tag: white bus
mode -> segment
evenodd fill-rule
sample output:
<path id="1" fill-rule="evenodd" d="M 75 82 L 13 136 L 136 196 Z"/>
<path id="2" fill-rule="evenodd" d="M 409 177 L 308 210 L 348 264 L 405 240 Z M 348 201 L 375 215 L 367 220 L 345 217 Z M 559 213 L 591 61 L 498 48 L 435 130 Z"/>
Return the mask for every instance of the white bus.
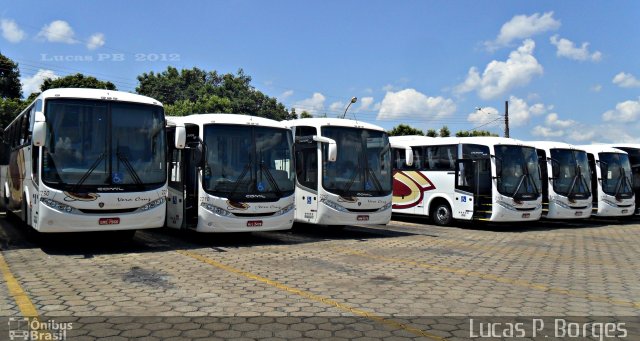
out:
<path id="1" fill-rule="evenodd" d="M 588 218 L 592 212 L 591 175 L 586 151 L 566 143 L 545 141 L 529 141 L 536 147 L 542 176 L 542 217 L 550 219 L 563 219 Z"/>
<path id="2" fill-rule="evenodd" d="M 285 123 L 292 128 L 295 138 L 295 167 L 297 175 L 295 220 L 299 222 L 339 227 L 352 224 L 387 224 L 391 217 L 392 174 L 390 159 L 390 147 L 387 133 L 380 127 L 370 124 L 353 120 L 332 118 L 309 118 L 289 121 Z"/>
<path id="3" fill-rule="evenodd" d="M 7 126 L 4 134 L 10 153 L 9 165 L 2 168 L 2 200 L 9 213 L 15 214 L 27 225 L 40 232 L 66 232 L 128 230 L 131 237 L 136 229 L 154 228 L 164 226 L 167 189 L 165 116 L 161 103 L 149 97 L 109 90 L 64 88 L 45 91 Z M 184 129 L 180 135 L 184 138 Z"/>
<path id="4" fill-rule="evenodd" d="M 620 149 L 628 153 L 629 159 L 631 164 L 632 180 L 634 190 L 635 200 L 635 215 L 640 215 L 640 144 L 622 144 L 614 144 L 608 145 Z"/>
<path id="5" fill-rule="evenodd" d="M 223 114 L 201 114 L 182 117 L 167 117 L 169 137 L 173 134 L 173 125 L 184 125 L 187 133 L 186 149 L 169 149 L 169 197 L 167 205 L 167 227 L 214 233 L 231 232 L 246 232 L 290 229 L 293 223 L 295 176 L 292 157 L 292 132 L 279 121 L 245 115 Z"/>
<path id="6" fill-rule="evenodd" d="M 449 225 L 453 219 L 490 221 L 496 222 L 530 221 L 539 219 L 541 215 L 541 184 L 538 160 L 535 148 L 517 140 L 497 137 L 433 138 L 421 136 L 398 136 L 390 138 L 393 152 L 394 173 L 393 194 L 393 213 L 430 216 L 436 225 Z M 406 163 L 408 150 L 412 151 L 412 160 Z"/>
<path id="7" fill-rule="evenodd" d="M 631 166 L 628 154 L 622 150 L 604 145 L 583 145 L 577 147 L 586 150 L 590 169 L 593 193 L 592 204 L 592 214 L 598 216 L 626 216 L 633 215 L 635 210 L 635 198 L 633 190 Z"/>

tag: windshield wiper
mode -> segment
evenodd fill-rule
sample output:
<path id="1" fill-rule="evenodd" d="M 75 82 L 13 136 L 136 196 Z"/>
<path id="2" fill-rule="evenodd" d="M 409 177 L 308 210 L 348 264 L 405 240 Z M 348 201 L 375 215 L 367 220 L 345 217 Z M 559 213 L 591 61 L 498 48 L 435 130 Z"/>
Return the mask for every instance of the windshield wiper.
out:
<path id="1" fill-rule="evenodd" d="M 251 167 L 252 162 L 250 160 L 244 167 L 242 172 L 235 181 L 235 184 L 230 193 L 232 194 L 236 194 L 236 192 L 239 186 L 241 179 L 242 181 L 250 169 Z"/>
<path id="2" fill-rule="evenodd" d="M 130 174 L 135 183 L 141 187 L 143 187 L 143 183 L 141 179 L 139 177 L 137 173 L 126 156 L 123 152 L 119 151 L 119 147 L 116 155 L 119 161 L 123 163 L 125 167 Z"/>
<path id="3" fill-rule="evenodd" d="M 260 167 L 264 174 L 266 174 L 267 179 L 272 186 L 278 195 L 278 196 L 282 196 L 282 192 L 277 184 L 277 183 L 270 170 L 264 163 L 265 162 L 260 162 Z"/>
<path id="4" fill-rule="evenodd" d="M 106 153 L 102 152 L 99 156 L 94 162 L 91 166 L 83 175 L 79 180 L 72 188 L 71 192 L 76 192 L 78 189 L 86 180 L 90 175 L 97 167 L 101 161 L 105 158 L 106 154 Z"/>
<path id="5" fill-rule="evenodd" d="M 628 179 L 625 169 L 621 167 L 620 169 L 621 177 L 617 184 L 616 185 L 616 190 L 614 195 L 616 198 L 620 198 L 620 196 L 624 193 L 621 193 L 623 189 L 624 188 L 628 186 L 629 189 L 631 189 L 630 181 Z"/>
<path id="6" fill-rule="evenodd" d="M 357 167 L 356 165 L 356 169 L 350 180 L 347 184 L 343 190 L 343 194 L 347 195 L 345 194 L 348 192 L 355 181 L 356 177 L 359 174 L 360 168 L 359 164 Z"/>
<path id="7" fill-rule="evenodd" d="M 381 192 L 383 191 L 382 186 L 376 176 L 372 168 L 367 166 L 366 169 L 366 170 L 368 173 L 370 178 L 373 179 L 373 182 L 378 191 Z"/>

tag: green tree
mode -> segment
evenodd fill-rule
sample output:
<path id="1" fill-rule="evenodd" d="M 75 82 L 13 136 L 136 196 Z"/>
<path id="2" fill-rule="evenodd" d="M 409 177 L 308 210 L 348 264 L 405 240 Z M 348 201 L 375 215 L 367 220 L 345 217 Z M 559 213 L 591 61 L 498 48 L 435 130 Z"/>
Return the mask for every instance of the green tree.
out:
<path id="1" fill-rule="evenodd" d="M 426 136 L 431 137 L 436 137 L 438 136 L 438 132 L 434 129 L 428 129 L 426 135 Z"/>
<path id="2" fill-rule="evenodd" d="M 450 132 L 449 128 L 445 125 L 439 131 L 439 136 L 442 137 L 449 137 L 451 133 Z"/>
<path id="3" fill-rule="evenodd" d="M 29 102 L 22 100 L 18 98 L 10 99 L 12 98 L 0 98 L 0 132 L 2 132 L 7 125 L 23 110 L 24 110 Z"/>
<path id="4" fill-rule="evenodd" d="M 49 89 L 58 88 L 88 88 L 112 90 L 117 90 L 115 85 L 109 81 L 101 81 L 94 77 L 90 76 L 86 76 L 80 73 L 76 74 L 54 79 L 50 78 L 45 79 L 43 83 L 40 88 L 40 91 L 44 91 Z"/>
<path id="5" fill-rule="evenodd" d="M 482 136 L 499 136 L 499 135 L 486 130 L 477 130 L 475 129 L 471 131 L 459 131 L 456 133 L 456 137 L 463 137 Z"/>
<path id="6" fill-rule="evenodd" d="M 313 118 L 313 115 L 312 115 L 306 111 L 302 111 L 300 115 L 300 118 Z"/>
<path id="7" fill-rule="evenodd" d="M 394 136 L 413 135 L 424 135 L 423 131 L 419 129 L 411 127 L 411 126 L 403 124 L 399 124 L 399 125 L 395 127 L 390 131 L 388 131 L 389 136 Z"/>
<path id="8" fill-rule="evenodd" d="M 135 92 L 157 99 L 167 106 L 176 105 L 171 110 L 174 115 L 185 115 L 198 112 L 201 108 L 205 112 L 218 112 L 223 111 L 229 113 L 254 115 L 278 120 L 291 119 L 296 117 L 295 113 L 289 113 L 283 104 L 255 89 L 251 84 L 251 79 L 241 68 L 235 75 L 230 73 L 221 75 L 214 71 L 207 72 L 198 68 L 186 69 L 179 70 L 174 67 L 168 67 L 165 71 L 158 73 L 151 72 L 142 74 L 137 77 L 139 84 Z M 203 99 L 209 104 L 204 106 L 199 104 Z M 199 110 L 197 112 L 187 110 Z"/>
<path id="9" fill-rule="evenodd" d="M 22 88 L 20 80 L 20 72 L 17 63 L 5 56 L 0 53 L 0 98 L 21 98 L 22 94 Z"/>

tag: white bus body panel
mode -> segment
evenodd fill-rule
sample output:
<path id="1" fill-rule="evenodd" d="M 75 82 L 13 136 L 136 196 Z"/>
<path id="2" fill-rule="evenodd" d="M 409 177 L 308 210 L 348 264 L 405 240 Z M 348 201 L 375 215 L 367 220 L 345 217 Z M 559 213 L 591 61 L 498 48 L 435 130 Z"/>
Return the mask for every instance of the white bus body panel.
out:
<path id="1" fill-rule="evenodd" d="M 91 193 L 80 198 L 69 193 L 53 189 L 47 189 L 45 185 L 39 195 L 35 197 L 36 201 L 31 201 L 31 209 L 32 215 L 31 222 L 34 229 L 40 232 L 76 232 L 99 231 L 132 230 L 163 227 L 165 219 L 165 207 L 166 187 L 150 191 L 131 193 Z M 41 201 L 44 199 L 50 199 L 73 208 L 71 213 L 50 207 Z M 136 211 L 125 213 L 98 213 L 97 210 L 123 210 L 136 208 Z M 100 224 L 100 220 L 109 218 L 119 218 L 119 224 Z M 162 203 L 144 211 L 140 209 L 148 203 L 161 199 Z M 85 213 L 80 210 L 91 210 L 97 213 Z"/>
<path id="2" fill-rule="evenodd" d="M 629 216 L 633 215 L 635 211 L 635 196 L 628 198 L 618 200 L 613 196 L 605 193 L 602 188 L 602 177 L 601 170 L 597 163 L 599 159 L 598 153 L 619 153 L 628 154 L 620 149 L 618 149 L 604 145 L 582 145 L 584 146 L 578 146 L 594 156 L 596 161 L 596 165 L 595 169 L 597 178 L 597 210 L 593 211 L 593 215 L 604 217 Z"/>

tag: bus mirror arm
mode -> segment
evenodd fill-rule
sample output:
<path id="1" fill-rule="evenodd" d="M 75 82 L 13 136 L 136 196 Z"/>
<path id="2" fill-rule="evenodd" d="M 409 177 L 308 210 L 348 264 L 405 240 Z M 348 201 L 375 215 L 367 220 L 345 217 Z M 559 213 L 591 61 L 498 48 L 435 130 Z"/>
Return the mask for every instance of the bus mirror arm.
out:
<path id="1" fill-rule="evenodd" d="M 328 153 L 327 158 L 329 162 L 335 162 L 337 158 L 337 146 L 336 141 L 330 138 L 325 137 L 316 135 L 314 135 L 313 138 L 314 141 L 328 144 Z"/>
<path id="2" fill-rule="evenodd" d="M 32 137 L 33 145 L 38 147 L 45 145 L 46 133 L 46 119 L 43 113 L 39 111 L 35 113 L 35 117 Z"/>
<path id="3" fill-rule="evenodd" d="M 185 124 L 177 124 L 176 126 L 175 135 L 175 139 L 174 143 L 176 149 L 184 149 L 186 144 L 186 129 L 184 125 Z"/>

